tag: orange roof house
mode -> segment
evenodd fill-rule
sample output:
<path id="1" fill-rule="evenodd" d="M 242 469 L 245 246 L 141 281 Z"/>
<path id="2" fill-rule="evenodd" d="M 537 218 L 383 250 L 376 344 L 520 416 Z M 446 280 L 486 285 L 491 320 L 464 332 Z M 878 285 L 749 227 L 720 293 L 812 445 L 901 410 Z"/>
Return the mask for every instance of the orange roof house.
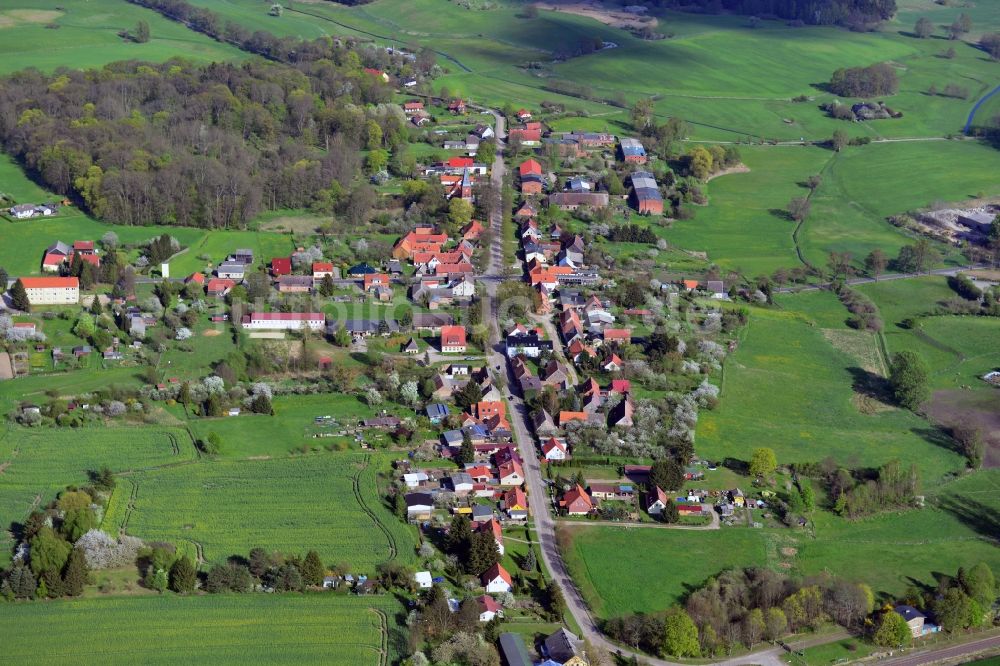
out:
<path id="1" fill-rule="evenodd" d="M 467 347 L 466 332 L 464 326 L 453 325 L 441 327 L 441 351 L 445 353 L 464 353 Z"/>
<path id="2" fill-rule="evenodd" d="M 542 175 L 542 168 L 539 162 L 533 159 L 528 159 L 520 164 L 519 169 L 519 173 L 522 177 L 528 175 Z"/>
<path id="3" fill-rule="evenodd" d="M 558 416 L 559 423 L 560 427 L 565 426 L 567 423 L 575 421 L 587 422 L 589 417 L 586 412 L 561 411 Z"/>
<path id="4" fill-rule="evenodd" d="M 389 285 L 389 275 L 382 273 L 376 273 L 372 274 L 365 274 L 363 277 L 363 286 L 365 291 L 381 286 L 383 287 Z"/>
<path id="5" fill-rule="evenodd" d="M 560 502 L 560 506 L 564 509 L 568 515 L 586 515 L 593 511 L 594 507 L 593 501 L 583 488 L 578 484 L 574 488 L 564 494 L 563 498 Z"/>
<path id="6" fill-rule="evenodd" d="M 471 241 L 478 239 L 485 229 L 481 222 L 477 220 L 471 220 L 461 231 L 463 239 Z"/>
<path id="7" fill-rule="evenodd" d="M 603 332 L 603 338 L 605 342 L 610 342 L 631 343 L 631 333 L 630 329 L 605 329 Z"/>
<path id="8" fill-rule="evenodd" d="M 400 238 L 393 247 L 392 256 L 397 259 L 409 259 L 415 252 L 440 252 L 442 245 L 448 242 L 448 235 L 443 233 L 435 233 L 431 227 L 419 227 L 412 230 Z"/>

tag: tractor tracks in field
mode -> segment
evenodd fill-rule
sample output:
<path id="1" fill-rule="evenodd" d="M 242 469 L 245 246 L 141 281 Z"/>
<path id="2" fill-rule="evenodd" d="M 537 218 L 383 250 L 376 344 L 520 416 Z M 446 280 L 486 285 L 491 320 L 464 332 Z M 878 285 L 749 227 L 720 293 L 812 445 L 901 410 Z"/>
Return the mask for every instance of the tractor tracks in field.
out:
<path id="1" fill-rule="evenodd" d="M 389 632 L 388 619 L 384 611 L 374 608 L 367 609 L 377 616 L 379 622 L 381 635 L 381 645 L 377 648 L 373 648 L 379 656 L 379 666 L 388 666 L 389 654 Z"/>
<path id="2" fill-rule="evenodd" d="M 361 487 L 361 475 L 369 468 L 370 460 L 370 456 L 364 455 L 364 466 L 352 478 L 352 488 L 355 498 L 362 510 L 373 522 L 386 538 L 389 546 L 389 560 L 395 559 L 398 553 L 398 549 L 395 538 L 389 530 L 375 514 L 365 500 Z"/>

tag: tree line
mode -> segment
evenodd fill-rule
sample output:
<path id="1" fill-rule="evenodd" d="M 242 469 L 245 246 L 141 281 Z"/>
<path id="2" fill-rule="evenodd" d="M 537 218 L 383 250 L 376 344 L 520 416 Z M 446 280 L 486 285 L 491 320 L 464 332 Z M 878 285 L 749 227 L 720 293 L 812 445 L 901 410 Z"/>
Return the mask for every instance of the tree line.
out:
<path id="1" fill-rule="evenodd" d="M 606 621 L 602 628 L 609 636 L 630 646 L 650 653 L 681 657 L 712 657 L 723 653 L 730 654 L 741 645 L 750 650 L 764 640 L 774 641 L 788 634 L 815 629 L 828 622 L 833 622 L 886 648 L 907 647 L 912 639 L 911 630 L 891 602 L 879 607 L 872 589 L 866 584 L 827 574 L 797 579 L 768 569 L 752 567 L 725 571 L 688 595 L 683 606 L 675 606 L 662 613 L 628 615 Z M 911 586 L 899 601 L 932 615 L 934 621 L 948 632 L 988 626 L 994 614 L 992 607 L 998 594 L 995 577 L 988 564 L 979 563 L 969 569 L 960 568 L 955 576 L 940 574 L 937 588 Z"/>
<path id="2" fill-rule="evenodd" d="M 898 77 L 894 68 L 887 63 L 878 63 L 865 67 L 841 68 L 834 72 L 828 85 L 830 91 L 840 96 L 866 98 L 896 94 L 898 87 Z"/>
<path id="3" fill-rule="evenodd" d="M 862 27 L 889 19 L 896 13 L 896 0 L 658 0 L 653 4 L 664 7 L 698 7 L 711 12 L 726 11 L 744 15 L 760 17 L 774 17 L 808 24 L 823 25 L 842 25 L 854 27 Z"/>

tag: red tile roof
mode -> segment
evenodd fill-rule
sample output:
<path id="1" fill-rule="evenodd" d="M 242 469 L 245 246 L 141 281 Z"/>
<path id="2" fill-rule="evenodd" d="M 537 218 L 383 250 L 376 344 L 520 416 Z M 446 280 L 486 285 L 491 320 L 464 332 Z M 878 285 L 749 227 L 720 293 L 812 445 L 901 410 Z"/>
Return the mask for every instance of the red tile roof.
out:
<path id="1" fill-rule="evenodd" d="M 495 564 L 482 574 L 482 580 L 487 583 L 499 577 L 503 579 L 508 585 L 512 585 L 512 580 L 510 575 L 499 563 Z"/>
<path id="2" fill-rule="evenodd" d="M 25 288 L 79 288 L 79 280 L 75 277 L 22 277 L 20 280 Z"/>

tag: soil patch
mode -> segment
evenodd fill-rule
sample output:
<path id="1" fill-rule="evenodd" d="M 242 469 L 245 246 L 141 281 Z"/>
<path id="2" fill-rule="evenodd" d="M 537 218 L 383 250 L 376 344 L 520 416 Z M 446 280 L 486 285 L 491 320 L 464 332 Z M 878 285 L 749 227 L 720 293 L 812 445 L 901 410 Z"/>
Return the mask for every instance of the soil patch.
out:
<path id="1" fill-rule="evenodd" d="M 750 168 L 743 164 L 724 169 L 710 175 L 706 180 L 707 183 L 716 178 L 728 175 L 740 173 L 746 173 L 750 172 Z"/>
<path id="2" fill-rule="evenodd" d="M 14 370 L 10 356 L 7 352 L 2 352 L 0 355 L 0 380 L 14 379 Z"/>
<path id="3" fill-rule="evenodd" d="M 538 2 L 534 5 L 544 10 L 560 11 L 590 18 L 609 26 L 622 29 L 638 29 L 646 27 L 652 28 L 658 26 L 658 20 L 653 17 L 647 17 L 643 14 L 626 12 L 605 7 L 601 2 L 572 0 L 550 0 L 546 2 Z"/>
<path id="4" fill-rule="evenodd" d="M 923 407 L 929 418 L 946 427 L 961 425 L 970 426 L 980 430 L 986 447 L 984 459 L 984 467 L 993 468 L 1000 468 L 1000 390 L 993 389 L 973 391 L 958 389 L 936 391 Z"/>
<path id="5" fill-rule="evenodd" d="M 322 221 L 313 216 L 281 216 L 260 223 L 259 230 L 264 231 L 278 232 L 315 233 Z"/>
<path id="6" fill-rule="evenodd" d="M 203 332 L 202 335 L 206 337 L 215 337 L 221 335 L 222 331 L 215 329 L 210 329 Z"/>
<path id="7" fill-rule="evenodd" d="M 797 548 L 791 547 L 783 547 L 780 552 L 784 556 L 789 557 L 793 557 L 798 553 Z"/>
<path id="8" fill-rule="evenodd" d="M 62 11 L 44 10 L 20 9 L 11 9 L 9 10 L 0 11 L 0 29 L 14 27 L 27 24 L 45 24 L 50 23 L 63 15 Z"/>

